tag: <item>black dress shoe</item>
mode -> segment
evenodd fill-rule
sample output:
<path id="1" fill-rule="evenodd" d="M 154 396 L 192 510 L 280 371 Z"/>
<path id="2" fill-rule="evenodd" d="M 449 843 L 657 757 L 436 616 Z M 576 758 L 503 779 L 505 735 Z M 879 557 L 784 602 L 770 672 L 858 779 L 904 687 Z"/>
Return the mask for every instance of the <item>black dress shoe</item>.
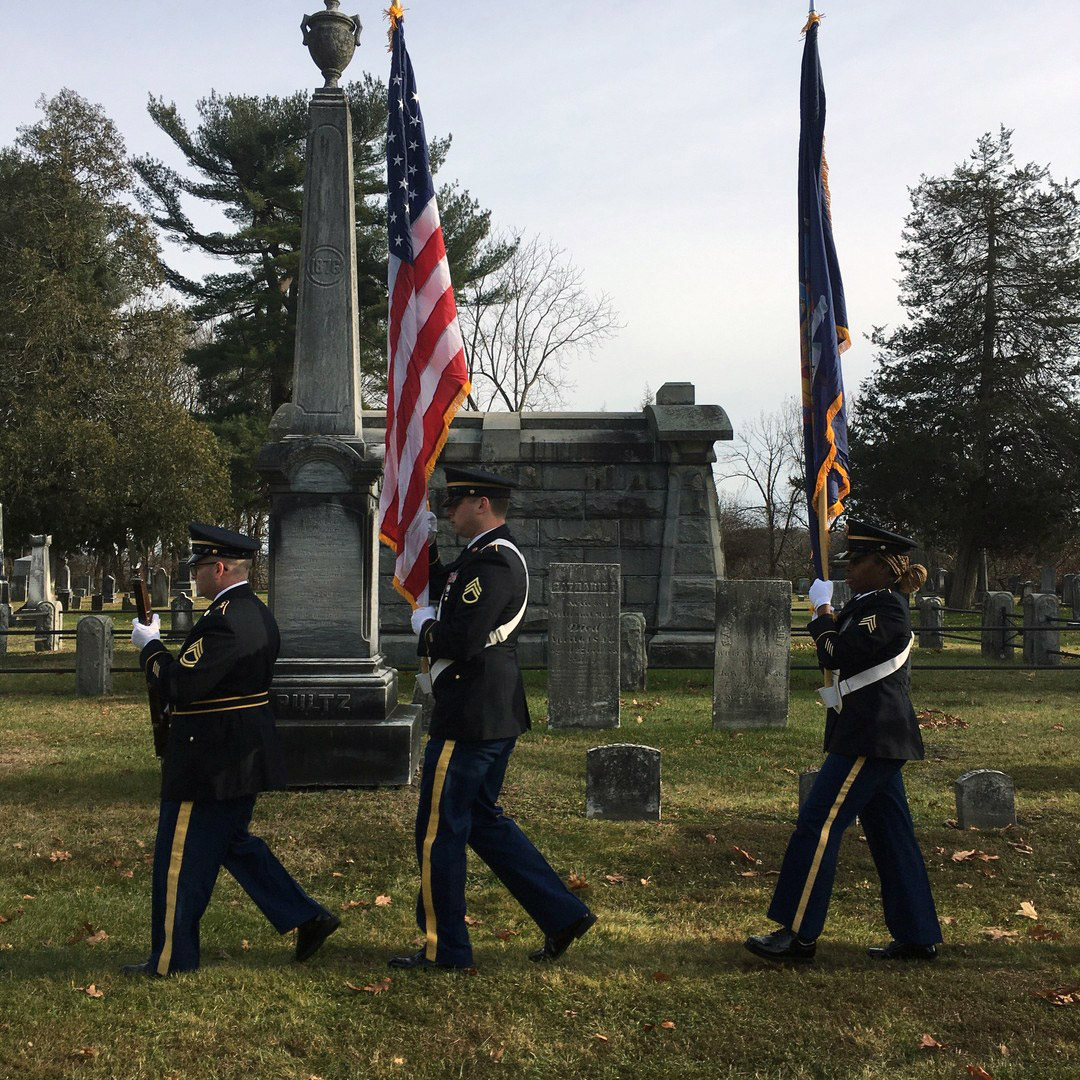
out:
<path id="1" fill-rule="evenodd" d="M 816 941 L 805 942 L 798 939 L 794 933 L 787 929 L 782 929 L 766 935 L 752 936 L 746 940 L 745 947 L 754 954 L 766 960 L 790 962 L 808 962 L 813 960 L 816 952 Z"/>
<path id="2" fill-rule="evenodd" d="M 126 976 L 141 976 L 155 978 L 161 978 L 156 969 L 149 960 L 139 964 L 124 965 L 121 969 L 121 973 Z"/>
<path id="3" fill-rule="evenodd" d="M 322 945 L 328 936 L 338 929 L 340 925 L 340 920 L 330 912 L 325 911 L 309 920 L 298 927 L 295 954 L 295 962 L 302 962 L 311 957 Z"/>
<path id="4" fill-rule="evenodd" d="M 458 965 L 434 962 L 428 959 L 425 950 L 423 949 L 414 954 L 392 957 L 388 962 L 389 967 L 401 970 L 421 969 L 430 970 L 443 970 L 456 971 L 471 974 L 476 973 L 476 965 Z"/>
<path id="5" fill-rule="evenodd" d="M 937 945 L 915 944 L 908 944 L 894 941 L 885 946 L 868 948 L 867 953 L 872 959 L 898 960 L 934 960 L 937 956 Z"/>
<path id="6" fill-rule="evenodd" d="M 570 925 L 554 935 L 546 935 L 543 947 L 529 953 L 529 959 L 534 962 L 550 961 L 559 958 L 568 948 L 573 941 L 583 936 L 597 922 L 597 916 L 591 912 L 587 913 Z"/>

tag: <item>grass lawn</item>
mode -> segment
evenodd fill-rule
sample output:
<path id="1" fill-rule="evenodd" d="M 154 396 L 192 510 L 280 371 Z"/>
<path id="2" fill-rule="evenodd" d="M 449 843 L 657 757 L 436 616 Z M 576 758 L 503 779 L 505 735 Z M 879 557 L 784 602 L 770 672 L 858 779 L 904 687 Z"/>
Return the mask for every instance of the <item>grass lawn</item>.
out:
<path id="1" fill-rule="evenodd" d="M 291 965 L 292 935 L 279 938 L 228 875 L 223 874 L 202 926 L 203 970 L 164 981 L 124 979 L 117 968 L 148 955 L 150 867 L 158 779 L 139 676 L 119 674 L 107 699 L 75 698 L 70 674 L 0 677 L 0 1077 L 319 1078 L 495 1076 L 566 1077 L 963 1077 L 1072 1078 L 1080 1076 L 1080 1003 L 1056 1006 L 1038 992 L 1080 986 L 1080 732 L 1078 671 L 916 671 L 915 707 L 941 711 L 925 734 L 928 760 L 908 766 L 904 775 L 947 940 L 934 965 L 882 965 L 866 958 L 865 946 L 886 941 L 875 873 L 856 828 L 845 839 L 831 912 L 814 965 L 802 969 L 765 965 L 741 948 L 746 935 L 770 929 L 764 914 L 796 810 L 797 772 L 819 762 L 822 715 L 813 698 L 814 672 L 794 672 L 789 727 L 783 731 L 712 732 L 710 671 L 655 671 L 645 694 L 623 696 L 622 730 L 591 734 L 547 731 L 544 672 L 526 673 L 535 728 L 521 740 L 508 774 L 503 802 L 562 874 L 583 876 L 598 925 L 554 966 L 532 965 L 525 954 L 541 942 L 537 929 L 478 861 L 471 863 L 468 896 L 479 975 L 388 972 L 386 957 L 415 948 L 413 824 L 416 789 L 269 794 L 260 799 L 253 824 L 310 892 L 342 916 L 343 927 L 306 966 Z M 660 824 L 593 822 L 583 819 L 585 749 L 606 742 L 638 741 L 663 750 L 663 820 Z M 952 826 L 954 777 L 977 767 L 1001 768 L 1015 778 L 1019 824 L 1008 830 L 960 833 Z M 18 662 L 72 665 L 73 651 L 36 658 L 21 639 Z M 940 661 L 977 662 L 977 649 L 950 644 Z M 794 663 L 812 660 L 804 639 L 795 639 Z M 131 647 L 117 644 L 117 666 L 135 663 Z"/>

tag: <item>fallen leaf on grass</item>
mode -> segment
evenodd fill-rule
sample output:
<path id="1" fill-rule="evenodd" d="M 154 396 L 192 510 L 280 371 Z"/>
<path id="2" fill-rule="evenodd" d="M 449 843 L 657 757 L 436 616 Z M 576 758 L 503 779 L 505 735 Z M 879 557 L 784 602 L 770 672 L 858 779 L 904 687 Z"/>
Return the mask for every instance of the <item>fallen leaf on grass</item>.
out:
<path id="1" fill-rule="evenodd" d="M 663 1029 L 668 1030 L 673 1030 L 676 1026 L 675 1022 L 668 1020 L 666 1020 L 661 1022 L 659 1026 Z"/>
<path id="2" fill-rule="evenodd" d="M 99 1049 L 95 1047 L 80 1047 L 72 1051 L 70 1056 L 74 1058 L 96 1058 L 100 1053 Z"/>
<path id="3" fill-rule="evenodd" d="M 1028 929 L 1028 934 L 1029 938 L 1039 941 L 1054 941 L 1061 940 L 1063 936 L 1061 933 L 1050 929 L 1042 925 L 1036 925 Z"/>
<path id="4" fill-rule="evenodd" d="M 652 976 L 652 980 L 659 982 L 671 981 L 671 975 L 661 971 L 655 971 Z"/>
<path id="5" fill-rule="evenodd" d="M 246 939 L 241 939 L 241 950 L 246 952 L 251 950 L 250 942 Z"/>
<path id="6" fill-rule="evenodd" d="M 996 855 L 990 855 L 978 849 L 971 849 L 969 850 L 958 850 L 953 852 L 951 856 L 952 861 L 957 862 L 972 861 L 977 860 L 985 862 L 994 861 L 998 860 L 1000 857 Z"/>
<path id="7" fill-rule="evenodd" d="M 395 1057 L 391 1059 L 394 1066 L 402 1066 L 406 1063 L 406 1059 L 402 1057 Z"/>
<path id="8" fill-rule="evenodd" d="M 921 1037 L 917 1049 L 922 1050 L 942 1050 L 947 1049 L 947 1045 L 935 1040 L 929 1033 L 924 1033 Z"/>
<path id="9" fill-rule="evenodd" d="M 640 885 L 647 888 L 651 883 L 651 878 L 646 877 L 640 879 Z"/>
<path id="10" fill-rule="evenodd" d="M 718 841 L 716 835 L 712 833 L 707 833 L 704 837 L 705 842 L 709 844 L 714 844 Z"/>
<path id="11" fill-rule="evenodd" d="M 97 932 L 93 933 L 85 939 L 87 944 L 94 946 L 106 942 L 109 938 L 108 933 L 103 930 L 98 930 Z"/>
<path id="12" fill-rule="evenodd" d="M 569 876 L 568 882 L 568 886 L 571 890 L 580 891 L 589 888 L 589 884 L 584 873 L 580 874 L 572 871 Z"/>
<path id="13" fill-rule="evenodd" d="M 375 900 L 375 906 L 390 906 L 392 902 L 391 896 L 387 895 L 378 895 Z"/>
<path id="14" fill-rule="evenodd" d="M 760 865 L 760 860 L 756 858 L 744 849 L 736 845 L 733 845 L 731 850 L 744 860 L 756 865 Z"/>
<path id="15" fill-rule="evenodd" d="M 655 1024 L 648 1022 L 643 1022 L 641 1026 L 644 1031 L 650 1031 L 655 1028 Z"/>
<path id="16" fill-rule="evenodd" d="M 1065 729 L 1064 725 L 1060 723 L 1056 723 L 1052 725 L 1050 730 L 1055 731 L 1064 731 Z"/>
<path id="17" fill-rule="evenodd" d="M 983 1069 L 981 1066 L 968 1064 L 966 1067 L 969 1076 L 977 1078 L 977 1080 L 993 1080 L 992 1074 Z"/>
<path id="18" fill-rule="evenodd" d="M 466 914 L 464 917 L 465 924 L 470 927 L 480 925 L 482 920 L 476 917 Z"/>
<path id="19" fill-rule="evenodd" d="M 347 981 L 345 986 L 356 993 L 365 992 L 375 995 L 380 994 L 389 989 L 392 983 L 392 978 L 388 976 L 376 982 L 368 984 L 361 987 L 355 985 Z"/>
<path id="20" fill-rule="evenodd" d="M 494 935 L 496 938 L 505 942 L 509 940 L 514 936 L 518 936 L 521 931 L 510 929 L 501 929 L 503 930 L 496 931 Z"/>
<path id="21" fill-rule="evenodd" d="M 626 875 L 620 874 L 608 874 L 604 877 L 609 883 L 614 884 L 624 883 L 628 880 Z"/>
<path id="22" fill-rule="evenodd" d="M 501 1046 L 496 1049 L 491 1050 L 489 1055 L 494 1062 L 498 1063 L 502 1061 L 506 1048 Z"/>
<path id="23" fill-rule="evenodd" d="M 26 900 L 32 900 L 36 897 L 32 894 L 23 894 L 21 899 Z"/>
<path id="24" fill-rule="evenodd" d="M 95 999 L 99 999 L 105 997 L 104 993 L 97 988 L 95 984 L 92 983 L 85 987 L 74 987 L 75 991 L 84 993 L 88 997 Z"/>
<path id="25" fill-rule="evenodd" d="M 760 876 L 758 871 L 752 870 L 738 872 L 738 876 L 749 878 L 753 877 Z"/>
<path id="26" fill-rule="evenodd" d="M 952 916 L 940 916 L 939 919 L 940 922 L 945 925 L 952 925 L 956 923 L 956 918 Z"/>
<path id="27" fill-rule="evenodd" d="M 577 1015 L 577 1011 L 570 1009 L 565 1009 L 564 1012 L 564 1017 L 571 1018 L 575 1018 Z"/>
<path id="28" fill-rule="evenodd" d="M 609 1039 L 606 1035 L 599 1033 L 594 1034 L 594 1039 L 600 1042 L 605 1043 L 609 1043 Z"/>
<path id="29" fill-rule="evenodd" d="M 1007 930 L 997 927 L 987 927 L 983 929 L 983 933 L 990 938 L 991 941 L 996 941 L 1017 938 L 1020 932 L 1016 930 Z"/>
<path id="30" fill-rule="evenodd" d="M 1008 841 L 1007 842 L 1018 854 L 1027 856 L 1033 854 L 1033 848 L 1029 845 L 1021 838 L 1018 842 Z"/>
<path id="31" fill-rule="evenodd" d="M 344 877 L 344 874 L 340 872 L 334 871 L 331 876 L 336 878 L 340 878 Z"/>
<path id="32" fill-rule="evenodd" d="M 1021 915 L 1034 921 L 1038 921 L 1038 915 L 1034 906 L 1031 902 L 1023 901 L 1019 909 L 1013 914 Z"/>
<path id="33" fill-rule="evenodd" d="M 70 851 L 58 850 L 54 850 L 49 857 L 50 861 L 54 862 L 65 861 L 70 861 L 72 857 Z"/>
<path id="34" fill-rule="evenodd" d="M 1033 996 L 1044 999 L 1050 1004 L 1056 1006 L 1068 1006 L 1080 1003 L 1080 985 L 1067 987 L 1050 988 L 1033 992 Z"/>
<path id="35" fill-rule="evenodd" d="M 118 873 L 120 877 L 126 879 L 132 879 L 134 876 L 134 871 L 130 869 L 122 870 Z"/>
<path id="36" fill-rule="evenodd" d="M 357 908 L 370 908 L 371 904 L 369 901 L 363 900 L 354 900 L 348 900 L 341 904 L 341 910 L 345 911 Z"/>
<path id="37" fill-rule="evenodd" d="M 998 1046 L 999 1051 L 1002 1056 L 1008 1056 L 1009 1052 L 1008 1045 L 1003 1043 Z"/>

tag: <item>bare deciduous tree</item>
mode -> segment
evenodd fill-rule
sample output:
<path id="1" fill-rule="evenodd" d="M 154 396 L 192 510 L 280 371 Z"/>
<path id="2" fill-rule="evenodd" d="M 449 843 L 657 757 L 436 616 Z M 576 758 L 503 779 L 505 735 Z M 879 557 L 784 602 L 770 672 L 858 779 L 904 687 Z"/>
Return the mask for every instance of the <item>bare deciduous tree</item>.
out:
<path id="1" fill-rule="evenodd" d="M 497 270 L 471 282 L 458 292 L 459 314 L 472 390 L 467 407 L 481 411 L 499 407 L 514 411 L 561 404 L 563 391 L 574 386 L 566 365 L 573 359 L 583 357 L 622 326 L 607 294 L 590 295 L 583 283 L 583 276 L 557 244 L 535 237 L 526 242 L 518 241 L 512 256 Z"/>

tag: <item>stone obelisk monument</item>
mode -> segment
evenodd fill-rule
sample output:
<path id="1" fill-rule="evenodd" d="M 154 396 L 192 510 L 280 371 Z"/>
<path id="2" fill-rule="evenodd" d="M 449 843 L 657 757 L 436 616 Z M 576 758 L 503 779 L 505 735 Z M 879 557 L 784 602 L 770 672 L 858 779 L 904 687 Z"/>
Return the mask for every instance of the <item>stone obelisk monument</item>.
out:
<path id="1" fill-rule="evenodd" d="M 327 10 L 303 18 L 304 41 L 327 81 L 311 98 L 305 172 L 299 288 L 292 401 L 279 409 L 270 425 L 270 441 L 261 451 L 257 465 L 271 492 L 269 602 L 281 629 L 282 645 L 271 693 L 290 771 L 291 787 L 400 785 L 411 783 L 419 757 L 421 708 L 397 704 L 397 672 L 387 664 L 379 649 L 376 520 L 382 461 L 364 444 L 361 419 L 358 312 L 351 119 L 344 91 L 337 83 L 359 43 L 360 19 L 339 13 L 339 0 L 325 0 Z"/>

